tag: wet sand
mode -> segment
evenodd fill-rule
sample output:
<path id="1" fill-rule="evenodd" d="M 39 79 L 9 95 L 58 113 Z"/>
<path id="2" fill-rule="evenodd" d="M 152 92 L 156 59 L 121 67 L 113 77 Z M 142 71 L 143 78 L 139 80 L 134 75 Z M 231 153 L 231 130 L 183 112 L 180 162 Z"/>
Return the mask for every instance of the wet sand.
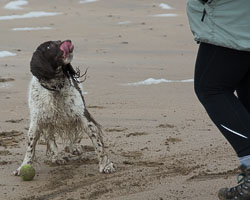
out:
<path id="1" fill-rule="evenodd" d="M 36 11 L 40 11 L 60 14 L 54 16 L 8 20 L 0 20 L 1 30 L 0 51 L 7 51 L 17 55 L 0 58 L 0 105 L 1 109 L 0 122 L 0 200 L 77 200 L 81 199 L 116 200 L 215 200 L 218 189 L 235 184 L 235 176 L 238 162 L 234 152 L 209 119 L 193 92 L 193 82 L 165 82 L 149 85 L 125 85 L 129 83 L 135 83 L 149 79 L 186 80 L 193 78 L 193 68 L 198 47 L 194 41 L 190 31 L 185 11 L 186 1 L 134 0 L 102 0 L 80 4 L 78 0 L 30 1 L 19 10 L 10 10 L 2 8 L 10 1 L 2 0 L 0 4 L 1 16 L 20 15 Z M 86 93 L 85 98 L 89 110 L 105 130 L 104 139 L 108 152 L 118 167 L 117 173 L 107 175 L 98 173 L 98 167 L 95 153 L 87 136 L 82 143 L 87 147 L 82 159 L 70 161 L 66 166 L 52 166 L 46 162 L 46 147 L 42 141 L 37 147 L 37 162 L 33 164 L 37 171 L 35 179 L 30 182 L 24 182 L 18 177 L 13 176 L 12 172 L 22 163 L 26 146 L 25 138 L 29 124 L 29 114 L 27 102 L 27 95 L 30 77 L 29 64 L 33 52 L 39 44 L 45 41 L 71 39 L 75 46 L 75 54 L 72 65 L 84 71 L 88 67 L 87 80 L 82 84 Z M 39 30 L 13 31 L 12 29 L 25 27 L 50 27 L 49 29 Z M 162 9 L 161 2 L 169 5 L 173 9 Z M 160 14 L 175 14 L 168 17 L 155 17 Z"/>

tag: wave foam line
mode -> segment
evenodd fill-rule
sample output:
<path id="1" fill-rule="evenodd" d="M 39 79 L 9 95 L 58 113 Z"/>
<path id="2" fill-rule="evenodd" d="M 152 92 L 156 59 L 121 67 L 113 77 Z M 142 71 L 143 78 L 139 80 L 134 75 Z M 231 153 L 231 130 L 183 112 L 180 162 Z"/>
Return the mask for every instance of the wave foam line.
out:
<path id="1" fill-rule="evenodd" d="M 143 81 L 132 83 L 128 83 L 123 85 L 130 86 L 146 85 L 151 85 L 163 83 L 183 83 L 192 82 L 195 80 L 191 79 L 181 80 L 176 80 L 160 79 L 149 78 Z"/>
<path id="2" fill-rule="evenodd" d="M 50 16 L 54 16 L 62 14 L 63 13 L 53 12 L 49 12 L 37 11 L 33 11 L 35 12 L 31 12 L 21 15 L 16 15 L 4 16 L 0 16 L 0 20 L 8 20 L 21 19 L 34 18 L 43 17 Z"/>
<path id="3" fill-rule="evenodd" d="M 80 2 L 81 4 L 88 3 L 97 2 L 99 0 L 81 0 Z"/>
<path id="4" fill-rule="evenodd" d="M 0 51 L 0 58 L 11 56 L 16 56 L 16 54 L 14 53 L 12 53 L 8 51 Z"/>
<path id="5" fill-rule="evenodd" d="M 18 1 L 14 1 L 10 2 L 4 6 L 5 9 L 14 10 L 20 10 L 24 8 L 20 7 L 28 4 L 28 1 L 24 0 L 16 0 Z"/>
<path id="6" fill-rule="evenodd" d="M 121 21 L 123 22 L 119 22 L 116 24 L 120 25 L 124 25 L 132 23 L 131 21 Z"/>
<path id="7" fill-rule="evenodd" d="M 152 16 L 154 17 L 175 17 L 179 15 L 172 13 L 168 13 L 166 14 L 158 14 Z"/>
<path id="8" fill-rule="evenodd" d="M 174 9 L 172 7 L 164 3 L 161 3 L 159 6 L 160 8 L 169 10 L 170 9 Z"/>
<path id="9" fill-rule="evenodd" d="M 13 31 L 26 31 L 41 30 L 49 30 L 53 28 L 50 27 L 25 27 L 21 28 L 12 28 Z"/>

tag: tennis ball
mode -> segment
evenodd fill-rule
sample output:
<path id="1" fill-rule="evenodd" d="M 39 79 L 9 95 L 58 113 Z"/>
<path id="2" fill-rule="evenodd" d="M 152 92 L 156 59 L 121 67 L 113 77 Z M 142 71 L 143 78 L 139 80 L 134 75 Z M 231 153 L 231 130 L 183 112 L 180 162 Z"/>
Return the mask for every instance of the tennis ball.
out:
<path id="1" fill-rule="evenodd" d="M 20 177 L 25 181 L 29 181 L 33 180 L 33 179 L 35 175 L 35 170 L 31 165 L 27 164 L 25 165 L 23 165 L 20 170 Z"/>

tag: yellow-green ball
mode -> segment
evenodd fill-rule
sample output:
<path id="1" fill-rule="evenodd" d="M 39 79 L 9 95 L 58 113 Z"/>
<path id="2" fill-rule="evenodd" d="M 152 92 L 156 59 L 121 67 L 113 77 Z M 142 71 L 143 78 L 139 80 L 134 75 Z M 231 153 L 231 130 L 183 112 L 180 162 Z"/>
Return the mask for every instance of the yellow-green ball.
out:
<path id="1" fill-rule="evenodd" d="M 29 181 L 33 180 L 33 179 L 35 175 L 35 170 L 31 165 L 27 164 L 25 165 L 23 165 L 20 170 L 20 177 L 25 181 Z"/>

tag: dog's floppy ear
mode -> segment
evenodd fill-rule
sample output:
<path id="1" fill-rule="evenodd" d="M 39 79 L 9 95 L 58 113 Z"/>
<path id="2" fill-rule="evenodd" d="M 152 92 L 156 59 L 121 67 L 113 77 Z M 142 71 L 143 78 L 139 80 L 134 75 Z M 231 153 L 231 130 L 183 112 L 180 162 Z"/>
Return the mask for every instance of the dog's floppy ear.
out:
<path id="1" fill-rule="evenodd" d="M 77 72 L 76 72 L 70 62 L 69 64 L 65 65 L 63 65 L 63 68 L 62 68 L 65 75 L 69 78 L 69 75 L 73 75 L 73 76 L 77 74 Z"/>
<path id="2" fill-rule="evenodd" d="M 40 79 L 44 79 L 48 80 L 54 78 L 56 73 L 56 71 L 48 60 L 44 57 L 42 52 L 40 50 L 36 50 L 33 54 L 30 64 L 30 69 L 32 74 L 40 80 Z"/>

